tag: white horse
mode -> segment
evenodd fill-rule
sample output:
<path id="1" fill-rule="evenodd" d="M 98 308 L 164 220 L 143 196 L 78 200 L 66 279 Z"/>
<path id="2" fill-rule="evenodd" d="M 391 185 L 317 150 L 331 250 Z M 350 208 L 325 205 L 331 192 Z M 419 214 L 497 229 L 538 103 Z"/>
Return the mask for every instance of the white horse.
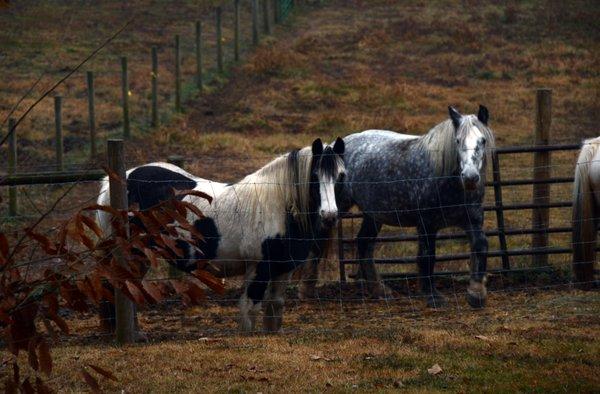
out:
<path id="1" fill-rule="evenodd" d="M 596 259 L 596 244 L 597 232 L 600 225 L 600 137 L 584 141 L 576 164 L 573 194 L 573 209 L 572 213 L 573 225 L 572 241 L 573 249 L 573 266 L 575 277 L 579 287 L 588 288 L 592 286 L 588 279 L 593 277 L 593 270 Z"/>
<path id="2" fill-rule="evenodd" d="M 264 330 L 279 331 L 281 327 L 285 288 L 292 272 L 306 260 L 311 250 L 319 246 L 319 242 L 336 222 L 338 214 L 334 190 L 336 183 L 343 182 L 345 174 L 343 156 L 345 143 L 339 137 L 332 146 L 324 146 L 320 139 L 315 140 L 311 147 L 296 150 L 279 157 L 235 184 L 225 184 L 196 177 L 173 165 L 165 163 L 152 163 L 127 171 L 128 204 L 138 204 L 141 210 L 147 209 L 171 197 L 170 189 L 202 191 L 213 198 L 212 203 L 191 194 L 183 198 L 198 207 L 206 217 L 200 218 L 190 212 L 188 219 L 206 239 L 201 246 L 193 246 L 180 241 L 178 246 L 187 254 L 172 264 L 185 271 L 195 270 L 197 260 L 209 260 L 218 269 L 213 273 L 223 278 L 245 274 L 244 292 L 240 300 L 240 328 L 245 331 L 254 331 L 256 317 L 264 303 Z M 108 181 L 105 179 L 98 202 L 101 206 L 109 203 Z M 100 210 L 98 219 L 103 228 L 108 228 L 110 216 Z"/>

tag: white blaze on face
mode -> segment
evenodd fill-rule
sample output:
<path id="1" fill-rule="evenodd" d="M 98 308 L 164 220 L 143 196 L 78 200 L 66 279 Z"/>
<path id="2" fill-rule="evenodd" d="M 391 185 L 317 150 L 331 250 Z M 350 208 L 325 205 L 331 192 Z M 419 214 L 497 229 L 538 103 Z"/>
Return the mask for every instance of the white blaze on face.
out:
<path id="1" fill-rule="evenodd" d="M 320 184 L 319 183 L 321 204 L 320 205 L 320 215 L 322 219 L 331 220 L 336 220 L 338 212 L 335 195 L 335 184 L 336 182 L 334 178 L 328 175 L 319 174 L 319 178 Z"/>
<path id="2" fill-rule="evenodd" d="M 484 137 L 483 133 L 475 125 L 470 125 L 469 129 L 466 132 L 466 136 L 463 142 L 459 148 L 459 152 L 461 163 L 461 174 L 465 180 L 479 179 L 479 174 L 483 164 L 483 160 L 485 152 Z"/>

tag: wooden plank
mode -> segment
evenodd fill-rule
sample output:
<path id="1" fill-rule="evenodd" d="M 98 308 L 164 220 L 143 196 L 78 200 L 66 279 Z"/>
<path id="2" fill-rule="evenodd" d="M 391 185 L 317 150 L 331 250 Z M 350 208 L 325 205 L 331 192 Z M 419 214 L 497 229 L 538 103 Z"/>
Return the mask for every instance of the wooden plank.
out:
<path id="1" fill-rule="evenodd" d="M 182 108 L 181 103 L 181 69 L 180 46 L 180 36 L 176 34 L 175 39 L 175 112 L 181 112 Z"/>
<path id="2" fill-rule="evenodd" d="M 551 120 L 551 91 L 548 89 L 538 89 L 536 93 L 536 113 L 535 120 L 536 124 L 535 133 L 535 145 L 541 146 L 545 146 L 549 143 Z M 550 184 L 538 183 L 533 186 L 532 204 L 537 206 L 533 208 L 532 215 L 532 229 L 544 229 L 549 227 L 549 209 L 545 205 L 550 204 Z M 534 152 L 534 159 L 533 178 L 537 180 L 544 180 L 550 178 L 550 162 L 551 164 L 550 152 Z M 540 232 L 532 235 L 532 248 L 536 249 L 548 247 L 548 234 L 544 232 Z M 546 266 L 548 263 L 548 255 L 534 255 L 532 261 L 533 266 Z"/>
<path id="3" fill-rule="evenodd" d="M 234 61 L 237 62 L 240 60 L 240 0 L 234 0 Z"/>
<path id="4" fill-rule="evenodd" d="M 63 145 L 62 114 L 62 96 L 55 96 L 54 99 L 55 125 L 55 140 L 56 162 L 56 171 L 64 171 L 63 154 L 64 149 Z"/>
<path id="5" fill-rule="evenodd" d="M 129 102 L 129 89 L 128 70 L 128 66 L 127 57 L 121 57 L 121 64 L 122 100 L 123 122 L 123 138 L 129 139 L 131 135 L 130 130 Z"/>
<path id="6" fill-rule="evenodd" d="M 90 160 L 94 160 L 97 154 L 96 130 L 95 109 L 95 97 L 94 80 L 94 76 L 92 71 L 87 71 L 86 76 L 87 83 L 88 103 L 88 118 L 90 138 Z"/>
<path id="7" fill-rule="evenodd" d="M 151 61 L 152 65 L 151 84 L 151 127 L 158 127 L 159 125 L 158 97 L 158 64 L 157 47 L 153 46 L 151 49 Z"/>
<path id="8" fill-rule="evenodd" d="M 126 178 L 126 170 L 124 156 L 123 140 L 109 140 L 107 144 L 107 150 L 108 168 L 120 178 L 118 179 L 110 178 L 110 199 L 111 207 L 120 210 L 128 210 L 127 188 L 125 180 Z M 122 344 L 133 343 L 135 339 L 135 307 L 133 302 L 122 293 L 119 289 L 115 289 L 116 332 L 116 340 L 118 344 Z M 126 261 L 121 250 L 117 247 L 113 254 L 118 261 L 126 267 Z"/>
<path id="9" fill-rule="evenodd" d="M 259 9 L 258 0 L 252 0 L 251 6 L 252 20 L 252 42 L 254 46 L 258 45 L 259 41 L 259 26 L 258 28 L 259 20 Z"/>
<path id="10" fill-rule="evenodd" d="M 224 69 L 223 62 L 222 34 L 222 8 L 217 6 L 215 10 L 216 28 L 216 43 L 217 69 L 219 73 L 223 73 Z"/>

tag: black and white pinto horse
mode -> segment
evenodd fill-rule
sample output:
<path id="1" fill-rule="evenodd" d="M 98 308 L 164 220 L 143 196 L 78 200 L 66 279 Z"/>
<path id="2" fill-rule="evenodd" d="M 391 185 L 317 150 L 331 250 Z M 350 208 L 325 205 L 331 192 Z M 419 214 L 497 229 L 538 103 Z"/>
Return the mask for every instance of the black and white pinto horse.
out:
<path id="1" fill-rule="evenodd" d="M 140 209 L 147 209 L 172 196 L 171 189 L 201 191 L 213 197 L 212 203 L 195 195 L 187 195 L 184 199 L 196 205 L 206 217 L 199 218 L 191 212 L 187 219 L 204 235 L 205 241 L 199 248 L 185 243 L 177 245 L 186 252 L 185 258 L 172 263 L 184 271 L 196 270 L 196 260 L 209 260 L 217 269 L 213 273 L 221 277 L 245 275 L 244 290 L 240 300 L 240 328 L 245 331 L 253 331 L 262 304 L 264 311 L 263 325 L 266 331 L 279 331 L 281 327 L 285 290 L 292 272 L 306 261 L 310 251 L 315 249 L 337 220 L 338 212 L 335 196 L 335 185 L 345 180 L 344 141 L 339 137 L 332 146 L 324 145 L 319 138 L 309 147 L 294 151 L 279 157 L 235 184 L 225 184 L 196 177 L 176 166 L 166 163 L 153 163 L 132 169 L 127 172 L 127 184 L 129 204 L 138 204 Z M 98 202 L 101 206 L 109 204 L 108 181 L 104 181 Z M 109 228 L 110 215 L 99 210 L 99 222 L 105 229 Z"/>
<path id="2" fill-rule="evenodd" d="M 494 146 L 494 135 L 488 124 L 488 110 L 481 105 L 477 115 L 463 115 L 449 106 L 450 118 L 436 126 L 423 136 L 406 135 L 384 130 L 368 130 L 345 137 L 347 181 L 337 190 L 338 204 L 341 212 L 347 212 L 354 204 L 362 211 L 363 219 L 357 238 L 358 257 L 360 261 L 360 269 L 372 295 L 381 296 L 384 290 L 373 262 L 374 241 L 383 225 L 406 227 L 416 227 L 418 232 L 418 255 L 417 260 L 422 292 L 429 296 L 427 304 L 433 307 L 442 305 L 445 298 L 435 289 L 433 276 L 436 250 L 436 235 L 440 229 L 457 226 L 464 229 L 468 235 L 471 247 L 471 277 L 467 299 L 472 307 L 483 307 L 487 296 L 485 283 L 488 242 L 482 229 L 484 214 L 482 203 L 484 195 L 486 156 Z"/>

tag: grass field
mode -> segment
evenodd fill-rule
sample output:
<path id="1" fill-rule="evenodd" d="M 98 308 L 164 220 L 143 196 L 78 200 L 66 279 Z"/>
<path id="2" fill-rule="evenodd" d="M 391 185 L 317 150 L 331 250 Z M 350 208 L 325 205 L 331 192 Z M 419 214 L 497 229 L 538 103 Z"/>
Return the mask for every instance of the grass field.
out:
<path id="1" fill-rule="evenodd" d="M 213 303 L 196 308 L 183 309 L 173 305 L 142 313 L 140 322 L 151 340 L 147 343 L 121 348 L 113 347 L 107 340 L 97 337 L 97 319 L 93 316 L 76 316 L 77 333 L 54 350 L 56 370 L 53 385 L 66 392 L 80 392 L 86 388 L 78 375 L 79 365 L 89 363 L 112 370 L 118 378 L 118 382 L 104 381 L 101 386 L 111 392 L 280 392 L 284 389 L 289 392 L 391 392 L 401 388 L 409 392 L 594 392 L 599 386 L 600 343 L 598 339 L 600 300 L 597 294 L 564 290 L 492 292 L 489 307 L 482 311 L 472 311 L 459 293 L 457 301 L 445 310 L 433 311 L 424 309 L 422 300 L 402 296 L 389 302 L 340 301 L 289 302 L 285 317 L 285 332 L 279 335 L 240 335 L 235 333 L 235 308 Z M 441 373 L 433 375 L 427 371 L 437 363 L 441 368 Z"/>
<path id="2" fill-rule="evenodd" d="M 179 1 L 166 13 L 162 2 L 139 1 L 74 7 L 70 2 L 21 4 L 0 15 L 0 69 L 11 78 L 0 78 L 0 120 L 42 73 L 43 79 L 25 105 L 135 12 L 140 15 L 130 29 L 89 65 L 97 72 L 99 130 L 102 140 L 121 132 L 118 56 L 130 56 L 134 139 L 126 149 L 131 165 L 182 154 L 188 170 L 201 176 L 233 182 L 281 153 L 310 143 L 317 136 L 328 139 L 371 127 L 421 134 L 446 118 L 449 103 L 470 114 L 482 103 L 488 107 L 499 147 L 533 143 L 535 88 L 553 88 L 552 143 L 572 143 L 597 135 L 600 118 L 599 32 L 600 7 L 595 1 L 560 2 L 556 1 L 494 2 L 483 4 L 473 1 L 333 1 L 299 11 L 241 63 L 209 85 L 203 95 L 193 91 L 193 21 L 202 15 L 205 22 L 207 40 L 206 68 L 214 64 L 212 16 L 194 1 Z M 548 278 L 530 279 L 526 290 L 510 291 L 511 286 L 496 286 L 484 311 L 472 312 L 463 300 L 464 282 L 444 286 L 451 306 L 441 311 L 426 311 L 423 301 L 401 292 L 394 301 L 357 301 L 331 296 L 309 303 L 289 302 L 282 336 L 241 336 L 233 332 L 235 307 L 213 302 L 198 308 L 182 309 L 178 303 L 143 312 L 141 322 L 151 342 L 121 349 L 112 347 L 107 339 L 98 338 L 95 317 L 72 315 L 73 335 L 56 346 L 54 388 L 75 393 L 86 389 L 76 369 L 86 361 L 114 370 L 120 382 L 102 382 L 109 391 L 143 392 L 246 391 L 392 391 L 402 387 L 413 392 L 449 391 L 470 392 L 593 392 L 598 390 L 600 303 L 597 292 L 583 293 L 559 287 L 541 291 Z M 21 170 L 47 168 L 52 165 L 52 102 L 48 98 L 19 128 Z M 87 165 L 85 79 L 79 72 L 59 91 L 65 98 L 66 160 L 73 166 Z M 163 126 L 156 130 L 149 129 L 149 46 L 160 45 Z M 185 114 L 172 114 L 172 35 L 184 36 Z M 38 213 L 32 208 L 49 206 L 62 187 L 39 186 L 21 189 L 24 219 L 9 224 L 21 226 Z M 501 163 L 503 179 L 532 177 L 531 155 L 506 157 Z M 81 185 L 59 208 L 58 214 L 67 215 L 77 206 L 94 200 L 96 184 Z M 574 153 L 552 154 L 552 176 L 568 176 L 573 173 Z M 414 245 L 379 245 L 377 256 L 414 255 Z M 531 201 L 531 186 L 504 190 L 506 202 Z M 506 214 L 507 228 L 530 226 L 529 212 Z M 551 213 L 551 225 L 570 225 L 570 210 L 558 208 Z M 552 200 L 570 200 L 570 185 L 552 187 Z M 440 253 L 466 251 L 465 243 L 440 244 Z M 551 235 L 552 246 L 568 246 L 569 234 Z M 511 237 L 509 247 L 529 247 L 529 237 Z M 554 266 L 568 267 L 570 256 L 551 257 Z M 433 376 L 426 371 L 437 362 L 444 372 Z M 530 258 L 514 258 L 514 266 L 529 266 Z M 486 215 L 487 227 L 495 227 L 494 215 Z M 451 269 L 466 269 L 464 262 L 446 265 Z M 225 29 L 226 44 L 231 45 L 231 29 Z M 490 249 L 497 249 L 497 240 L 490 238 Z"/>

